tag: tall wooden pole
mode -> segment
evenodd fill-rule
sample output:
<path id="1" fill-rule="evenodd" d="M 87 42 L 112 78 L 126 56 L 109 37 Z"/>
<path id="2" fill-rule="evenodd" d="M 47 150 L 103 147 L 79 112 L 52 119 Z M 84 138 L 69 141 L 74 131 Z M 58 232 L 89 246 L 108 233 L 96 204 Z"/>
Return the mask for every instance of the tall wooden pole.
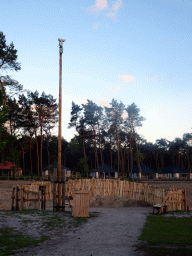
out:
<path id="1" fill-rule="evenodd" d="M 63 42 L 66 41 L 62 39 L 58 39 L 59 41 L 60 47 L 59 52 L 60 56 L 59 65 L 60 66 L 59 71 L 59 129 L 58 146 L 58 182 L 58 208 L 56 208 L 60 211 L 62 210 L 61 203 L 62 195 L 62 191 L 61 174 L 61 131 L 62 113 L 62 60 L 63 46 Z"/>

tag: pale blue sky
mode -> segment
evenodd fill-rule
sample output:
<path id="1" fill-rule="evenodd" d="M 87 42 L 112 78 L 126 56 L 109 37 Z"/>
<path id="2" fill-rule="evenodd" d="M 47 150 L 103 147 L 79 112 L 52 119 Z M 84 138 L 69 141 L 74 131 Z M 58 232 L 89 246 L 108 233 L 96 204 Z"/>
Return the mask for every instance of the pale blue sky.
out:
<path id="1" fill-rule="evenodd" d="M 101 104 L 111 102 L 112 98 L 123 102 L 126 106 L 134 102 L 141 109 L 140 113 L 147 119 L 138 131 L 149 142 L 153 142 L 157 139 L 164 138 L 172 141 L 175 137 L 182 137 L 183 133 L 191 132 L 192 120 L 192 37 L 191 29 L 192 25 L 192 1 L 180 0 L 126 0 L 91 0 L 87 1 L 73 0 L 69 1 L 59 0 L 1 0 L 0 30 L 5 34 L 8 45 L 12 40 L 18 52 L 18 60 L 21 64 L 22 70 L 17 72 L 6 72 L 18 81 L 27 89 L 51 94 L 57 99 L 59 94 L 59 57 L 58 38 L 65 38 L 63 60 L 63 112 L 62 135 L 69 141 L 74 135 L 74 131 L 67 128 L 70 117 L 72 99 L 75 103 L 80 104 L 89 99 Z"/>

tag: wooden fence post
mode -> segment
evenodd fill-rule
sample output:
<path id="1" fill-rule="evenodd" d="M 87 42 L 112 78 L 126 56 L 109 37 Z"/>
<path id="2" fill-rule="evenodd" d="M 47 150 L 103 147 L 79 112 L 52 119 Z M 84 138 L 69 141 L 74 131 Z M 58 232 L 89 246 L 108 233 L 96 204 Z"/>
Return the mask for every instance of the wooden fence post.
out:
<path id="1" fill-rule="evenodd" d="M 186 193 L 186 189 L 184 189 L 184 210 L 187 211 L 187 206 Z"/>
<path id="2" fill-rule="evenodd" d="M 22 185 L 21 184 L 21 188 L 19 189 L 21 189 L 20 194 L 20 198 L 21 196 L 20 201 L 20 210 L 24 209 L 23 208 L 23 201 L 24 193 L 24 189 Z"/>
<path id="3" fill-rule="evenodd" d="M 16 205 L 15 210 L 18 210 L 19 206 L 18 204 L 19 198 L 18 197 L 19 185 L 17 185 L 16 188 L 16 195 L 15 199 L 16 201 Z"/>
<path id="4" fill-rule="evenodd" d="M 54 168 L 53 171 L 53 211 L 56 211 L 56 188 L 57 174 L 57 168 Z"/>
<path id="5" fill-rule="evenodd" d="M 62 186 L 62 212 L 66 211 L 65 210 L 65 192 L 66 180 L 65 169 L 63 169 L 62 172 L 62 183 L 63 181 Z"/>
<path id="6" fill-rule="evenodd" d="M 11 210 L 12 210 L 16 209 L 14 208 L 15 196 L 15 184 L 12 188 L 12 201 Z"/>

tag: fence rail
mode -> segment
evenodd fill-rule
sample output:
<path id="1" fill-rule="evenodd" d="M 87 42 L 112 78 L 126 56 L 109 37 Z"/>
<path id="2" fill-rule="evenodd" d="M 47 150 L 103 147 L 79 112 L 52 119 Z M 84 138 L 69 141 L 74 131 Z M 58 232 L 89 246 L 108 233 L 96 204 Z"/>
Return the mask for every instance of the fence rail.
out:
<path id="1" fill-rule="evenodd" d="M 29 188 L 29 185 L 25 186 L 21 186 L 17 185 L 12 187 L 12 202 L 11 209 L 14 210 L 19 210 L 32 208 L 45 209 L 45 195 L 44 191 L 40 190 L 38 185 L 38 191 L 34 191 Z"/>
<path id="2" fill-rule="evenodd" d="M 98 196 L 121 197 L 125 197 L 136 200 L 141 200 L 153 204 L 161 204 L 164 198 L 168 197 L 169 203 L 169 210 L 183 210 L 187 208 L 186 197 L 186 191 L 180 190 L 173 187 L 169 189 L 164 189 L 156 188 L 156 186 L 150 185 L 146 183 L 137 183 L 124 180 L 122 182 L 120 179 L 116 180 L 108 179 L 97 179 L 91 178 L 93 179 L 83 179 L 75 180 L 69 179 L 66 183 L 66 190 L 65 194 L 67 197 L 72 196 L 75 190 L 85 190 L 90 191 L 89 196 Z M 31 192 L 39 192 L 39 186 L 46 186 L 45 194 L 46 200 L 53 200 L 53 183 L 48 181 L 46 182 L 35 182 L 29 185 L 23 186 L 24 188 L 23 192 L 27 195 L 30 190 L 32 199 L 35 194 L 34 193 L 33 197 Z M 19 191 L 16 188 L 13 188 L 16 198 Z"/>

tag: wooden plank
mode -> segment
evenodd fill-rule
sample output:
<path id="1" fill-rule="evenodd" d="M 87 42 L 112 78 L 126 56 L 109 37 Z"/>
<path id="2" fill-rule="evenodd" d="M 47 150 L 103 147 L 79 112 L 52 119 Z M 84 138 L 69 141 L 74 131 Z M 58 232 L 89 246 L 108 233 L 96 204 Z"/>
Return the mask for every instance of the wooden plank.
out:
<path id="1" fill-rule="evenodd" d="M 35 199 L 29 198 L 31 199 L 23 198 L 23 202 L 37 201 L 41 201 L 39 199 Z"/>
<path id="2" fill-rule="evenodd" d="M 39 192 L 29 190 L 25 190 L 24 188 L 24 193 L 33 194 L 35 195 L 39 195 Z"/>

